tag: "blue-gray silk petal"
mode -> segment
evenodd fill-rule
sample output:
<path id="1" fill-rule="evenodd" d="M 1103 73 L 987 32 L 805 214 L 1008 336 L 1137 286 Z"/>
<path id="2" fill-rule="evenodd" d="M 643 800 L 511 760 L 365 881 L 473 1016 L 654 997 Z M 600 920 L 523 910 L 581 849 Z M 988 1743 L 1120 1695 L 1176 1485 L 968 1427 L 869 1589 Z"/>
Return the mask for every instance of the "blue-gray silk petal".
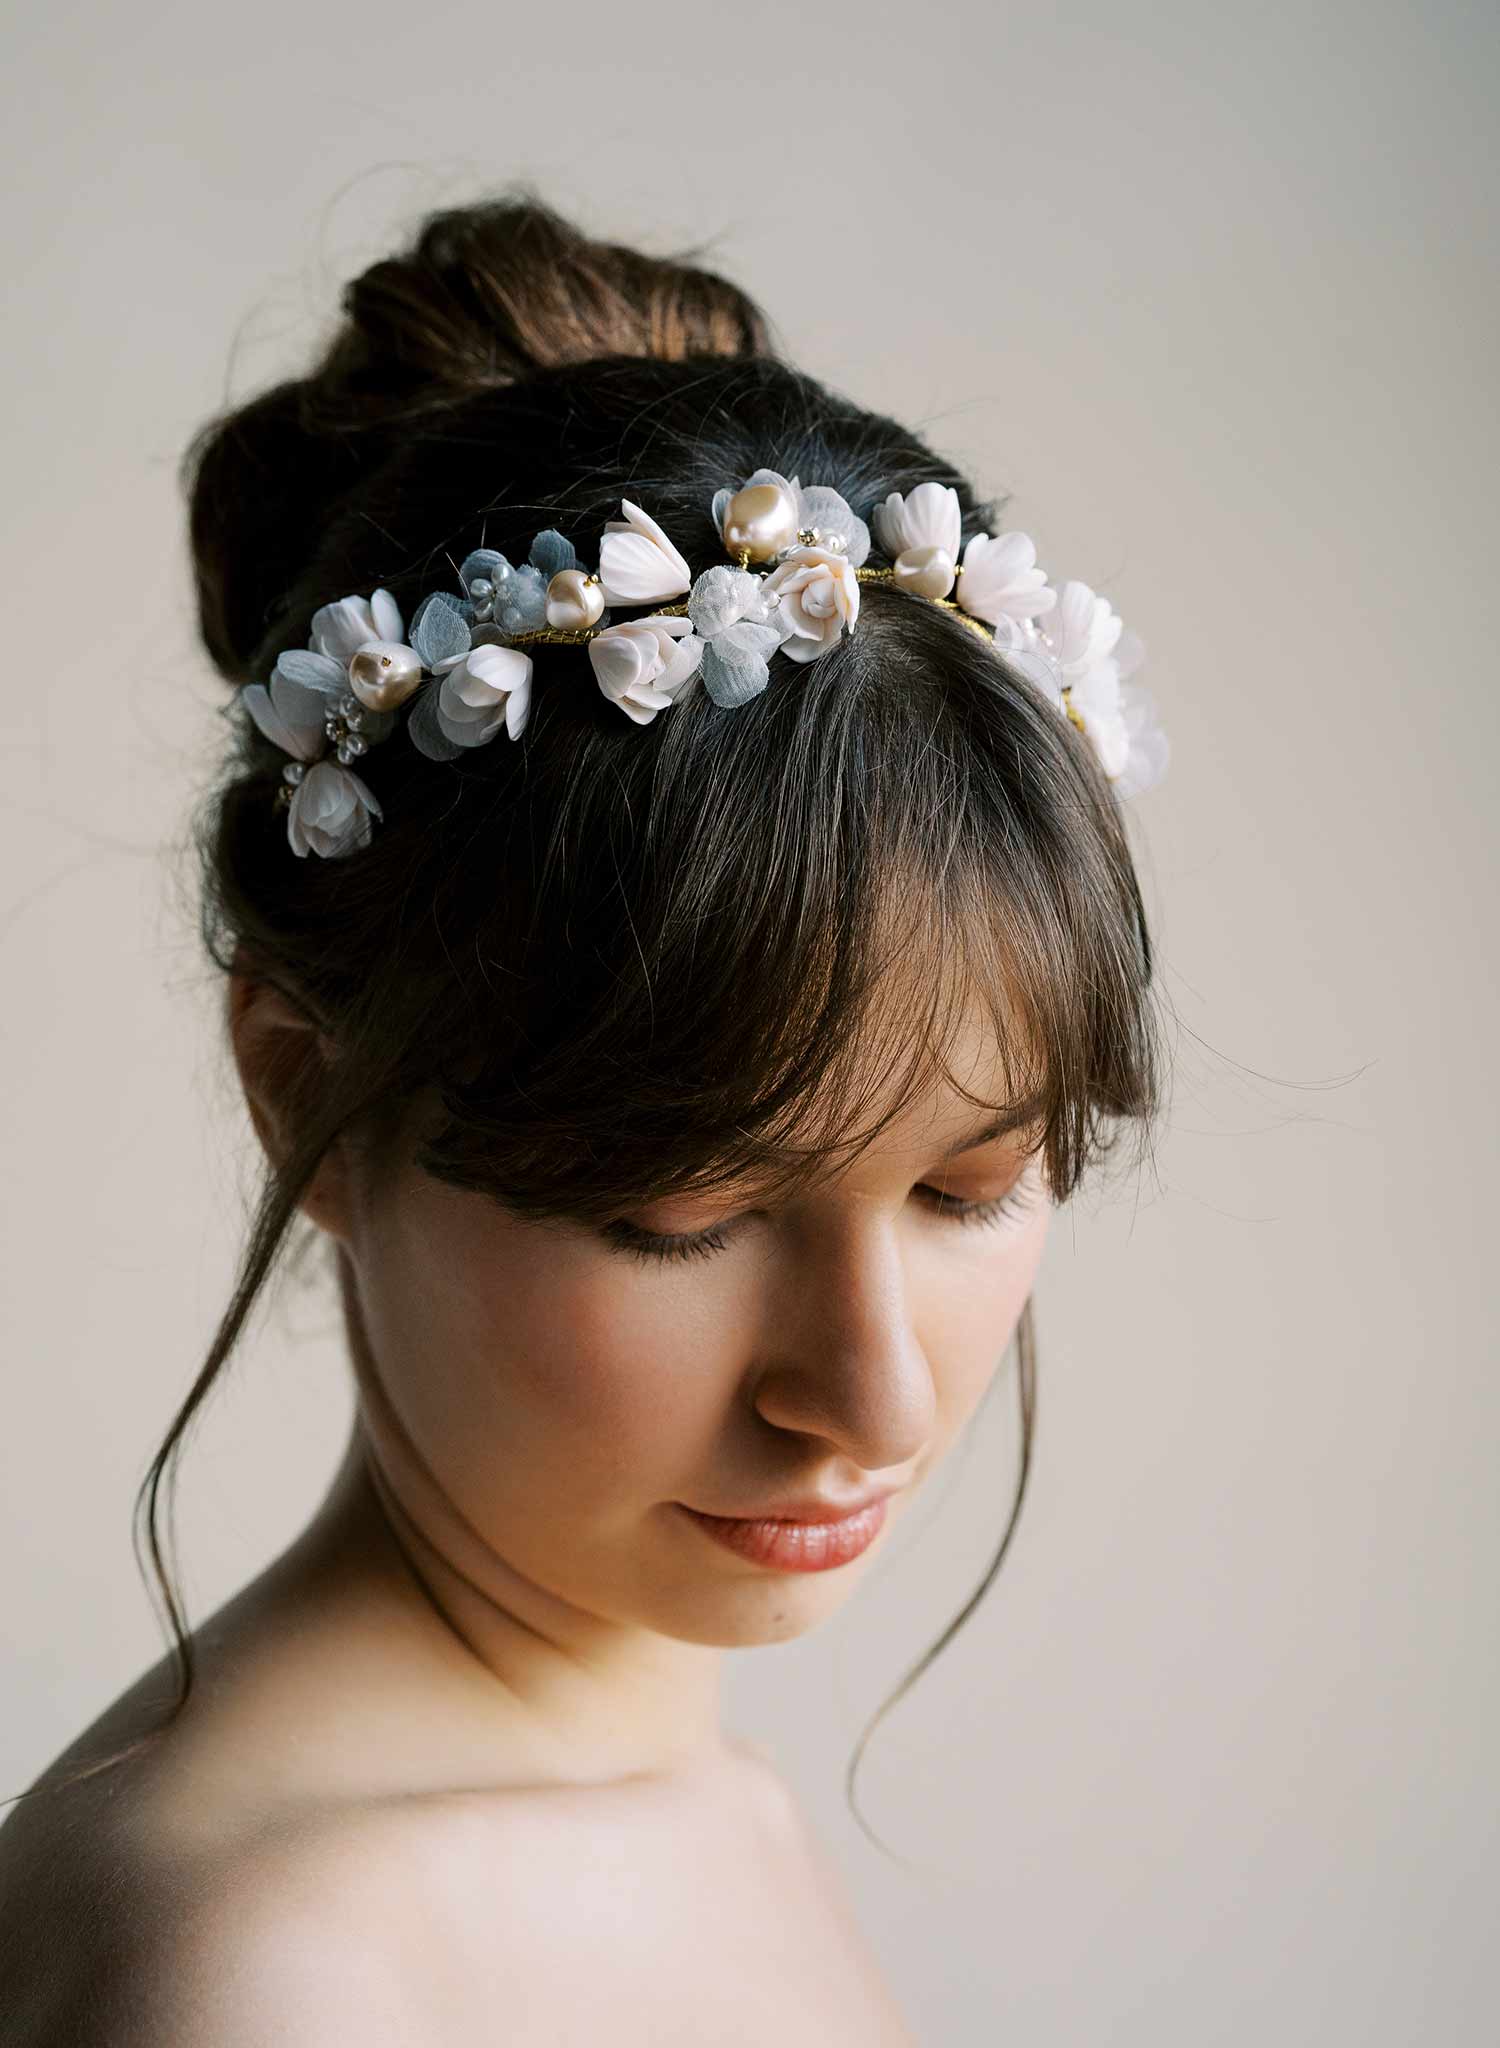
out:
<path id="1" fill-rule="evenodd" d="M 466 591 L 474 579 L 482 577 L 494 581 L 500 565 L 509 566 L 504 555 L 492 549 L 482 548 L 471 552 L 460 566 L 459 575 Z"/>
<path id="2" fill-rule="evenodd" d="M 472 645 L 470 628 L 457 599 L 442 591 L 434 591 L 422 599 L 412 619 L 410 644 L 426 668 L 434 669 L 439 661 L 466 654 Z"/>
<path id="3" fill-rule="evenodd" d="M 434 679 L 422 689 L 407 720 L 407 730 L 412 742 L 421 753 L 433 760 L 450 761 L 458 757 L 464 749 L 448 740 L 437 721 L 437 705 L 441 686 L 440 679 Z"/>
<path id="4" fill-rule="evenodd" d="M 765 661 L 755 654 L 738 654 L 734 651 L 722 652 L 719 640 L 706 643 L 699 671 L 705 690 L 714 703 L 723 708 L 737 708 L 765 690 L 770 676 Z"/>
<path id="5" fill-rule="evenodd" d="M 532 543 L 528 558 L 529 563 L 549 578 L 563 570 L 580 568 L 581 564 L 575 546 L 554 527 L 538 533 Z"/>

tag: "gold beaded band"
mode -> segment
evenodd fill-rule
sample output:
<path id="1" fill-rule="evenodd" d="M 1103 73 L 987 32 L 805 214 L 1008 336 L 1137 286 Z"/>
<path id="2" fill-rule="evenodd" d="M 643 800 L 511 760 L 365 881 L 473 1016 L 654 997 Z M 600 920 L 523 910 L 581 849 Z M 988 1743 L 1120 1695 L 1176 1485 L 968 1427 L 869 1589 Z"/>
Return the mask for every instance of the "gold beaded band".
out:
<path id="1" fill-rule="evenodd" d="M 866 567 L 872 532 L 837 491 L 760 468 L 741 487 L 716 491 L 710 509 L 730 562 L 695 575 L 662 526 L 637 504 L 621 499 L 622 519 L 606 521 L 596 570 L 585 569 L 572 542 L 552 527 L 536 535 L 520 572 L 495 549 L 476 548 L 457 569 L 464 598 L 434 589 L 418 602 L 408 629 L 389 590 L 342 598 L 314 612 L 309 647 L 282 651 L 267 683 L 246 684 L 241 697 L 252 723 L 287 756 L 278 793 L 293 853 L 340 857 L 365 845 L 382 807 L 351 765 L 393 730 L 397 708 L 415 699 L 405 731 L 420 754 L 447 762 L 503 733 L 517 741 L 528 720 L 533 662 L 522 650 L 532 643 L 584 645 L 602 693 L 641 726 L 668 707 L 694 674 L 715 704 L 733 710 L 767 688 L 770 658 L 783 646 L 792 661 L 815 662 L 859 619 L 858 583 L 888 582 L 942 608 L 1009 659 L 1091 743 L 1108 778 L 1127 795 L 1151 784 L 1166 767 L 1167 746 L 1148 697 L 1125 698 L 1123 680 L 1143 652 L 1104 599 L 1075 579 L 1052 588 L 1025 533 L 963 535 L 957 489 L 929 480 L 874 507 L 874 534 L 891 565 Z M 614 604 L 648 614 L 603 624 Z"/>
<path id="2" fill-rule="evenodd" d="M 585 627 L 542 627 L 506 634 L 508 644 L 519 646 L 535 643 L 574 645 L 584 644 L 608 628 L 598 625 Z M 987 642 L 993 643 L 993 635 L 989 627 L 950 598 L 926 597 L 925 601 L 950 611 L 960 622 Z M 877 581 L 900 582 L 895 568 L 872 568 L 862 566 L 853 571 L 858 582 Z M 686 602 L 657 604 L 651 608 L 654 616 L 686 616 L 690 608 Z M 751 561 L 748 551 L 741 550 L 736 566 L 743 570 L 749 568 Z M 583 578 L 586 584 L 595 585 L 600 581 L 596 575 Z"/>

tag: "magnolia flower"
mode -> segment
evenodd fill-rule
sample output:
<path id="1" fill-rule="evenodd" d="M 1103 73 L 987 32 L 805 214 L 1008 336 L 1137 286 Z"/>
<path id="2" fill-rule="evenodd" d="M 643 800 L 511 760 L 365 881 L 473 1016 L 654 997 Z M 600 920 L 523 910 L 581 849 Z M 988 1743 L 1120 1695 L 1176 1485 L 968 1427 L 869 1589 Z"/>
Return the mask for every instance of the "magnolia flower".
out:
<path id="1" fill-rule="evenodd" d="M 270 741 L 295 760 L 307 764 L 315 760 L 323 752 L 327 736 L 325 723 L 335 701 L 329 692 L 297 683 L 283 674 L 279 660 L 272 673 L 269 689 L 261 683 L 250 684 L 241 691 L 241 701 L 254 722 Z"/>
<path id="2" fill-rule="evenodd" d="M 326 858 L 345 857 L 369 845 L 372 835 L 372 818 L 384 817 L 379 802 L 361 778 L 335 761 L 323 759 L 308 767 L 294 786 L 288 810 L 288 836 L 293 852 L 304 858 L 310 851 Z"/>
<path id="3" fill-rule="evenodd" d="M 1115 653 L 1123 631 L 1123 623 L 1106 598 L 1097 595 L 1087 584 L 1074 579 L 1063 582 L 1056 594 L 1056 606 L 1039 631 L 1066 684 L 1082 680 L 1102 664 L 1109 663 L 1117 674 L 1122 673 Z M 1138 652 L 1129 666 L 1137 666 L 1140 656 Z"/>
<path id="4" fill-rule="evenodd" d="M 314 611 L 311 623 L 311 645 L 321 655 L 336 661 L 346 668 L 353 655 L 370 642 L 402 642 L 403 624 L 400 611 L 389 591 L 381 587 L 368 599 L 352 595 Z"/>
<path id="5" fill-rule="evenodd" d="M 873 512 L 874 535 L 883 551 L 893 558 L 907 549 L 920 546 L 938 546 L 956 562 L 960 552 L 962 515 L 957 492 L 951 487 L 927 480 L 916 487 L 909 496 L 893 491 Z"/>
<path id="6" fill-rule="evenodd" d="M 639 725 L 650 721 L 659 710 L 669 707 L 698 668 L 705 644 L 694 635 L 689 617 L 653 615 L 604 628 L 588 640 L 588 654 L 601 690 Z"/>
<path id="7" fill-rule="evenodd" d="M 271 689 L 256 682 L 240 693 L 246 709 L 258 728 L 291 759 L 283 771 L 283 783 L 289 791 L 288 838 L 294 852 L 303 857 L 310 851 L 330 858 L 352 853 L 370 842 L 372 817 L 383 816 L 377 799 L 360 777 L 336 761 L 318 758 L 327 742 L 322 698 L 315 692 L 306 691 L 273 671 Z M 306 713 L 307 699 L 320 706 L 312 717 Z"/>
<path id="8" fill-rule="evenodd" d="M 341 761 L 320 758 L 328 744 L 330 719 L 344 736 L 341 746 L 356 752 L 387 734 L 395 723 L 395 712 L 377 713 L 362 707 L 348 689 L 350 661 L 365 648 L 395 645 L 402 621 L 388 593 L 380 591 L 374 603 L 353 597 L 322 608 L 313 618 L 314 648 L 284 652 L 273 669 L 269 684 L 251 683 L 240 693 L 245 709 L 258 729 L 290 758 L 283 771 L 283 785 L 288 794 L 288 839 L 295 854 L 342 857 L 370 843 L 372 818 L 384 815 L 372 790 Z M 380 637 L 381 628 L 391 628 L 389 641 Z"/>
<path id="9" fill-rule="evenodd" d="M 815 546 L 798 546 L 789 551 L 777 568 L 763 580 L 762 594 L 766 601 L 776 600 L 779 618 L 792 629 L 781 645 L 792 660 L 805 663 L 819 657 L 836 641 L 847 624 L 851 631 L 858 617 L 860 594 L 854 566 L 843 551 Z"/>
<path id="10" fill-rule="evenodd" d="M 763 579 L 741 569 L 718 565 L 702 572 L 693 584 L 686 609 L 695 633 L 704 643 L 700 669 L 705 688 L 715 704 L 732 709 L 765 689 L 769 680 L 768 661 L 790 628 L 785 622 L 770 620 L 770 608 L 763 594 Z"/>
<path id="11" fill-rule="evenodd" d="M 1005 636 L 1005 643 L 1020 641 L 1013 628 L 1052 610 L 1058 595 L 1047 585 L 1045 572 L 1036 566 L 1036 546 L 1024 532 L 1009 532 L 998 535 L 977 534 L 965 546 L 955 597 L 958 604 Z"/>
<path id="12" fill-rule="evenodd" d="M 1009 665 L 1032 683 L 1060 714 L 1069 718 L 1088 739 L 1118 798 L 1125 799 L 1154 786 L 1165 775 L 1171 751 L 1149 691 L 1126 680 L 1143 661 L 1145 648 L 1139 636 L 1123 626 L 1107 601 L 1077 580 L 1063 584 L 1055 610 L 1041 621 L 1010 621 L 1015 641 L 1004 649 Z"/>
<path id="13" fill-rule="evenodd" d="M 532 660 L 528 654 L 505 644 L 505 633 L 493 624 L 473 625 L 465 602 L 439 590 L 424 598 L 412 617 L 412 645 L 434 679 L 416 700 L 407 724 L 408 735 L 418 750 L 433 760 L 455 760 L 464 750 L 489 742 L 503 726 L 513 740 L 523 731 L 529 711 Z"/>
<path id="14" fill-rule="evenodd" d="M 956 578 L 961 542 L 962 511 L 956 489 L 928 480 L 917 486 L 909 496 L 892 491 L 873 513 L 876 538 L 895 566 L 898 582 L 926 597 L 947 597 Z"/>
<path id="15" fill-rule="evenodd" d="M 658 523 L 630 501 L 621 499 L 625 520 L 607 521 L 599 550 L 599 579 L 605 603 L 659 603 L 687 591 L 693 578 L 687 563 Z"/>
<path id="16" fill-rule="evenodd" d="M 462 653 L 440 659 L 433 668 L 439 678 L 431 714 L 439 730 L 455 745 L 468 748 L 485 744 L 504 726 L 511 740 L 518 739 L 528 720 L 533 661 L 522 649 L 492 644 L 479 644 Z"/>
<path id="17" fill-rule="evenodd" d="M 319 722 L 341 708 L 346 697 L 353 696 L 364 706 L 363 732 L 369 741 L 384 736 L 394 722 L 393 710 L 420 682 L 420 661 L 414 650 L 403 642 L 403 618 L 390 593 L 380 588 L 368 599 L 353 595 L 319 608 L 312 616 L 310 648 L 282 651 L 271 676 L 271 692 L 285 716 L 289 704 L 304 723 Z M 382 671 L 392 680 L 379 682 Z"/>
<path id="18" fill-rule="evenodd" d="M 1121 678 L 1140 663 L 1145 651 L 1135 632 L 1127 634 L 1120 615 L 1110 603 L 1073 578 L 1057 589 L 1057 604 L 1036 628 L 1037 645 L 1051 663 L 1068 701 L 1068 715 L 1085 730 L 1106 776 L 1122 776 L 1131 755 L 1131 732 L 1125 721 L 1125 700 Z"/>
<path id="19" fill-rule="evenodd" d="M 1129 735 L 1125 722 L 1120 678 L 1113 662 L 1105 661 L 1090 669 L 1066 690 L 1066 699 L 1069 712 L 1091 741 L 1106 775 L 1114 779 L 1123 771 L 1129 755 Z"/>

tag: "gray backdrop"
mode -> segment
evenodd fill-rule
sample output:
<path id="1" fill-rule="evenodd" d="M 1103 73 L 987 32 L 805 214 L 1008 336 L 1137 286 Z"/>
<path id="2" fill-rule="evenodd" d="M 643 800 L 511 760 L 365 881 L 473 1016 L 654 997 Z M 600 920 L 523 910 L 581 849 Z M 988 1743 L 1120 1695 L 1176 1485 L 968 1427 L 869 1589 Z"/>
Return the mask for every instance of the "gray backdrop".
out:
<path id="1" fill-rule="evenodd" d="M 194 648 L 174 464 L 202 416 L 302 362 L 346 279 L 436 206 L 523 175 L 597 231 L 666 252 L 698 237 L 761 299 L 809 370 L 913 423 L 1011 505 L 1049 564 L 1097 584 L 1140 632 L 1176 759 L 1135 824 L 1175 1025 L 1177 1088 L 1152 1171 L 1082 1199 L 1054 1230 L 1040 1282 L 1041 1394 L 1035 1489 L 999 1586 L 870 1745 L 858 1790 L 869 1822 L 915 1869 L 882 1858 L 845 1809 L 842 1769 L 867 1718 L 966 1597 L 1001 1533 L 1018 1441 L 1010 1385 L 1001 1388 L 861 1596 L 815 1637 L 731 1659 L 732 1718 L 775 1748 L 824 1836 L 922 2039 L 946 2044 L 1477 2043 L 1495 2038 L 1497 1999 L 1480 1944 L 1496 1898 L 1494 1099 L 1494 240 L 1485 154 L 1497 83 L 1493 17 L 1460 5 L 1004 8 L 579 6 L 564 13 L 267 0 L 251 13 L 162 5 L 129 18 L 86 0 L 13 20 L 5 39 L 7 371 L 4 1024 L 3 1790 L 16 1790 L 162 1647 L 128 1544 L 130 1497 L 226 1300 L 253 1158 L 193 923 L 186 809 L 211 764 L 222 690 Z M 321 1490 L 348 1418 L 334 1303 L 313 1271 L 260 1320 L 187 1457 L 179 1534 L 192 1613 L 201 1617 L 287 1540 Z"/>

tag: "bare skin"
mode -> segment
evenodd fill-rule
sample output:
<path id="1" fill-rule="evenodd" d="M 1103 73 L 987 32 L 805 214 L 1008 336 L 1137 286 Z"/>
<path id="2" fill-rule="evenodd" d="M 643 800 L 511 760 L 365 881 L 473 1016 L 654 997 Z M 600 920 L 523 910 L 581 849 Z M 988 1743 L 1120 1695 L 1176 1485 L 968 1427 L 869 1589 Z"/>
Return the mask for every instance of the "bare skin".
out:
<path id="1" fill-rule="evenodd" d="M 499 1727 L 489 1698 L 392 1537 L 356 1438 L 320 1512 L 298 1541 L 196 1632 L 201 1663 L 190 1705 L 161 1743 L 110 1771 L 52 1794 L 47 1780 L 153 1725 L 172 1682 L 163 1659 L 60 1757 L 0 1832 L 0 1985 L 16 2048 L 240 2047 L 256 2040 L 369 2045 L 386 2038 L 445 2048 L 532 2039 L 516 2017 L 511 1948 L 496 1949 L 496 1921 L 516 1930 L 538 1983 L 558 1994 L 546 2027 L 577 2026 L 579 2040 L 743 2040 L 911 2042 L 818 1847 L 764 1753 L 727 1735 L 669 1770 L 578 1782 L 519 1713 Z M 342 1970 L 358 1970 L 357 1999 L 369 1996 L 371 1959 L 401 1972 L 367 2008 L 343 1995 Z M 589 1983 L 565 1989 L 570 1949 L 588 1957 Z M 305 1956 L 287 1940 L 301 1923 L 324 1943 Z M 763 1982 L 756 1957 L 777 1954 L 776 1979 Z"/>
<path id="2" fill-rule="evenodd" d="M 631 1219 L 651 1232 L 724 1231 L 713 1257 L 651 1265 L 409 1173 L 363 1176 L 353 1155 L 331 1157 L 304 1207 L 335 1241 L 358 1401 L 348 1453 L 318 1514 L 292 1546 L 197 1630 L 198 1680 L 186 1712 L 143 1756 L 57 1792 L 53 1780 L 156 1722 L 172 1688 L 165 1659 L 57 1760 L 0 1831 L 0 1994 L 19 2048 L 248 2048 L 258 2043 L 476 2048 L 483 2043 L 908 2044 L 913 2040 L 805 1821 L 765 1753 L 726 1734 L 719 1715 L 722 1649 L 791 1639 L 842 1604 L 982 1397 L 1029 1293 L 1051 1214 L 1044 1195 L 983 1226 L 934 1213 L 931 1189 L 955 1204 L 1023 1194 L 1034 1170 L 1013 1137 L 952 1150 L 983 1118 L 962 1096 L 941 1085 L 828 1188 L 783 1212 L 676 1202 Z M 674 1505 L 731 1513 L 895 1482 L 885 1530 L 862 1556 L 829 1571 L 790 1575 L 721 1552 Z M 236 1053 L 263 1142 L 282 1142 L 273 1075 L 288 1032 L 309 1029 L 279 998 L 235 977 L 230 1010 Z M 988 1049 L 976 1028 L 970 1086 L 986 1087 Z"/>

